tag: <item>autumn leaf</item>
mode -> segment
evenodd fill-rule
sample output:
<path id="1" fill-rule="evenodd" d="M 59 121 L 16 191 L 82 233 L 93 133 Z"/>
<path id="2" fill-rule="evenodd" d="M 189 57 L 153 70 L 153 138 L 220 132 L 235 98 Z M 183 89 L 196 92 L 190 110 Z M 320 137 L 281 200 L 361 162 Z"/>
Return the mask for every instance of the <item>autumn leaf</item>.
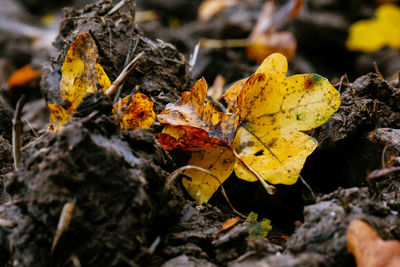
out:
<path id="1" fill-rule="evenodd" d="M 188 164 L 201 167 L 216 175 L 218 180 L 197 170 L 189 170 L 184 172 L 189 178 L 183 180 L 183 184 L 191 196 L 200 203 L 206 202 L 218 188 L 230 175 L 233 169 L 239 178 L 249 181 L 259 180 L 270 193 L 273 188 L 264 182 L 275 184 L 291 184 L 295 183 L 307 157 L 317 147 L 317 142 L 311 137 L 303 133 L 324 123 L 338 108 L 340 104 L 340 98 L 339 94 L 326 79 L 316 74 L 305 74 L 286 77 L 287 67 L 287 60 L 282 54 L 273 54 L 267 58 L 252 76 L 236 83 L 223 95 L 234 114 L 223 114 L 210 107 L 209 103 L 205 104 L 206 84 L 204 80 L 199 80 L 189 93 L 184 93 L 181 104 L 169 104 L 165 110 L 157 117 L 161 122 L 167 124 L 163 131 L 159 136 L 160 143 L 168 150 L 180 148 L 187 149 L 196 148 Z"/>
<path id="2" fill-rule="evenodd" d="M 225 221 L 222 226 L 218 231 L 214 238 L 214 240 L 219 239 L 217 238 L 221 235 L 220 234 L 230 229 L 236 225 L 237 223 L 241 221 L 240 217 L 234 217 Z"/>
<path id="3" fill-rule="evenodd" d="M 121 113 L 120 126 L 121 129 L 134 130 L 144 128 L 149 128 L 155 120 L 156 116 L 153 110 L 153 103 L 145 94 L 137 93 L 133 98 L 129 95 L 122 99 L 121 102 L 117 102 L 114 106 L 114 114 L 116 118 Z M 125 106 L 129 103 L 127 107 Z"/>
<path id="4" fill-rule="evenodd" d="M 179 148 L 208 147 L 218 147 L 232 142 L 238 122 L 237 117 L 233 114 L 227 114 L 217 111 L 210 102 L 205 103 L 207 92 L 207 83 L 203 77 L 192 87 L 190 92 L 183 92 L 182 97 L 181 104 L 177 104 L 169 103 L 163 112 L 156 116 L 161 123 L 167 124 L 169 126 L 164 128 L 162 133 L 158 135 L 160 143 L 168 150 Z"/>
<path id="5" fill-rule="evenodd" d="M 258 238 L 265 238 L 269 232 L 271 229 L 272 231 L 271 221 L 265 218 L 258 222 L 258 214 L 254 212 L 250 212 L 247 218 L 243 224 L 245 226 L 249 229 L 249 240 L 254 240 Z"/>
<path id="6" fill-rule="evenodd" d="M 390 240 L 386 241 L 382 240 L 373 228 L 361 220 L 357 219 L 352 220 L 347 230 L 347 243 L 349 252 L 353 254 L 356 260 L 358 267 L 391 267 L 400 266 L 400 242 L 396 240 Z"/>
<path id="7" fill-rule="evenodd" d="M 235 5 L 239 3 L 239 1 L 235 0 L 206 0 L 201 3 L 201 4 L 198 9 L 198 16 L 199 20 L 204 21 L 206 21 L 210 19 L 222 11 L 227 8 Z"/>
<path id="8" fill-rule="evenodd" d="M 372 19 L 358 21 L 352 25 L 349 30 L 349 34 L 346 45 L 349 50 L 357 50 L 365 52 L 372 52 L 384 47 L 387 46 L 394 48 L 400 49 L 400 8 L 394 4 L 386 4 L 377 8 L 376 13 L 376 17 Z"/>
<path id="9" fill-rule="evenodd" d="M 63 100 L 63 104 L 49 104 L 50 116 L 50 122 L 54 130 L 60 130 L 62 126 L 69 120 L 79 104 L 86 94 L 93 93 L 97 91 L 106 92 L 111 85 L 111 82 L 101 66 L 97 63 L 98 53 L 96 45 L 91 36 L 87 33 L 83 33 L 78 35 L 75 41 L 71 46 L 66 55 L 62 69 L 62 77 L 60 83 L 61 96 Z M 141 128 L 149 128 L 155 120 L 155 114 L 153 110 L 153 103 L 145 94 L 137 93 L 132 99 L 129 95 L 114 105 L 114 117 L 119 119 L 121 129 L 133 130 Z M 118 83 L 114 83 L 112 87 L 117 88 L 121 81 L 119 79 Z M 143 52 L 136 57 L 137 60 Z M 110 96 L 111 92 L 105 94 Z"/>
<path id="10" fill-rule="evenodd" d="M 101 66 L 97 62 L 98 54 L 96 45 L 91 36 L 87 33 L 81 33 L 76 39 L 67 52 L 61 72 L 62 72 L 62 77 L 60 83 L 61 96 L 63 100 L 63 104 L 49 104 L 50 116 L 50 122 L 56 130 L 61 128 L 62 125 L 69 120 L 72 115 L 76 110 L 76 108 L 86 94 L 94 92 L 98 90 L 104 92 L 112 84 Z"/>
<path id="11" fill-rule="evenodd" d="M 10 88 L 16 87 L 24 85 L 29 82 L 38 78 L 39 77 L 41 72 L 38 70 L 32 69 L 31 65 L 29 64 L 28 64 L 12 73 L 9 78 L 7 84 L 9 89 Z"/>

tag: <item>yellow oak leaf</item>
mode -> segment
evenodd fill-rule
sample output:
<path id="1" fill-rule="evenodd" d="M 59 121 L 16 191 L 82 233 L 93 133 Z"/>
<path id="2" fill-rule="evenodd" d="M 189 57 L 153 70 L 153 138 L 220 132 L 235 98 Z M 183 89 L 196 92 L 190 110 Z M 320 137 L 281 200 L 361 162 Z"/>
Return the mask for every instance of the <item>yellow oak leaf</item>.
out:
<path id="1" fill-rule="evenodd" d="M 201 167 L 213 173 L 215 177 L 197 170 L 184 171 L 188 178 L 182 181 L 190 195 L 200 203 L 207 202 L 214 192 L 218 189 L 219 185 L 229 177 L 233 169 L 239 178 L 249 181 L 259 180 L 268 189 L 264 180 L 274 184 L 292 184 L 296 182 L 307 157 L 317 147 L 317 142 L 311 137 L 303 133 L 321 125 L 340 107 L 340 96 L 336 89 L 324 78 L 316 74 L 305 74 L 286 77 L 287 67 L 287 60 L 282 54 L 273 54 L 265 59 L 254 75 L 235 83 L 226 93 L 224 97 L 235 114 L 218 115 L 218 124 L 211 124 L 210 113 L 193 124 L 192 114 L 201 114 L 205 106 L 204 101 L 198 101 L 189 108 L 183 104 L 174 109 L 174 113 L 167 111 L 160 121 L 167 124 L 159 138 L 162 145 L 167 149 L 174 149 L 179 148 L 190 149 L 197 148 L 188 164 Z M 234 133 L 234 139 L 224 139 L 224 135 L 216 134 L 216 129 L 222 125 L 226 129 L 230 129 L 229 133 Z M 185 94 L 182 101 L 186 103 L 189 95 Z M 224 122 L 223 117 L 230 118 L 230 123 Z M 193 99 L 200 93 L 191 92 Z"/>
<path id="2" fill-rule="evenodd" d="M 61 105 L 57 104 L 49 104 L 50 116 L 50 122 L 56 130 L 59 130 L 65 122 L 69 120 L 72 115 L 76 110 L 76 108 L 86 94 L 95 92 L 96 91 L 106 91 L 111 84 L 111 82 L 101 66 L 97 63 L 98 53 L 96 45 L 91 36 L 87 33 L 81 33 L 76 39 L 67 52 L 62 68 L 62 77 L 60 83 L 60 89 L 63 102 Z"/>
<path id="3" fill-rule="evenodd" d="M 156 115 L 153 109 L 153 102 L 145 95 L 140 93 L 136 93 L 134 97 L 130 100 L 131 96 L 129 95 L 122 99 L 120 103 L 116 103 L 113 110 L 116 117 L 120 113 L 122 113 L 120 125 L 120 129 L 134 130 L 144 128 L 149 128 L 156 119 Z M 126 108 L 125 105 L 130 101 L 129 105 Z"/>
<path id="4" fill-rule="evenodd" d="M 185 170 L 184 174 L 189 177 L 182 180 L 183 185 L 191 196 L 199 203 L 206 203 L 225 180 L 229 177 L 233 170 L 235 160 L 229 148 L 223 147 L 206 147 L 206 148 L 193 150 L 191 158 L 187 164 L 190 165 L 194 165 L 208 170 L 215 175 L 212 176 L 199 170 L 193 169 Z"/>
<path id="5" fill-rule="evenodd" d="M 372 52 L 384 47 L 385 46 L 391 46 L 389 47 L 400 49 L 400 8 L 394 4 L 385 4 L 376 9 L 376 17 L 372 19 L 358 21 L 351 25 L 346 45 L 349 50 L 357 50 L 365 52 Z"/>

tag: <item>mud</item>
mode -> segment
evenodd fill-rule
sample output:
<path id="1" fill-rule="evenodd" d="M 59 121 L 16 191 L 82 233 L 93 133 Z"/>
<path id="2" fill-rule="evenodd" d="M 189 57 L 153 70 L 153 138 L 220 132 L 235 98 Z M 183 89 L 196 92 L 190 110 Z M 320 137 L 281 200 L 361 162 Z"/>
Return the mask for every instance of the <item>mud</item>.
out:
<path id="1" fill-rule="evenodd" d="M 11 135 L 13 110 L 0 97 L 0 190 L 7 189 L 0 197 L 0 266 L 80 266 L 186 266 L 355 266 L 354 257 L 347 252 L 346 228 L 351 220 L 357 218 L 365 220 L 385 239 L 400 239 L 400 172 L 395 172 L 369 180 L 365 179 L 371 171 L 399 164 L 400 144 L 400 89 L 397 82 L 386 82 L 372 72 L 371 60 L 375 59 L 386 77 L 396 69 L 399 52 L 388 48 L 366 55 L 347 51 L 344 44 L 350 23 L 372 15 L 374 6 L 370 1 L 307 1 L 304 12 L 281 28 L 295 32 L 300 45 L 296 56 L 289 64 L 290 73 L 315 72 L 337 81 L 346 72 L 350 73 L 337 88 L 341 94 L 342 106 L 324 126 L 307 133 L 319 140 L 319 147 L 307 160 L 302 175 L 316 195 L 316 200 L 301 181 L 291 186 L 277 185 L 277 195 L 269 196 L 259 184 L 242 181 L 233 175 L 223 184 L 234 208 L 245 214 L 255 210 L 261 218 L 271 218 L 273 229 L 267 238 L 249 241 L 249 230 L 240 223 L 215 238 L 224 221 L 236 215 L 218 191 L 207 204 L 198 207 L 184 191 L 178 178 L 171 187 L 165 188 L 169 174 L 188 160 L 189 153 L 167 152 L 161 148 L 155 136 L 162 128 L 157 122 L 149 129 L 130 132 L 118 129 L 111 111 L 114 100 L 97 93 L 85 97 L 72 118 L 58 134 L 45 129 L 49 119 L 45 103 L 60 103 L 59 83 L 62 63 L 69 47 L 79 33 L 88 31 L 95 40 L 99 51 L 98 61 L 113 82 L 128 61 L 144 50 L 144 55 L 123 85 L 121 96 L 140 91 L 154 100 L 156 113 L 161 111 L 168 102 L 178 102 L 181 92 L 188 90 L 196 78 L 204 75 L 210 84 L 217 74 L 222 74 L 229 83 L 253 73 L 258 64 L 246 57 L 243 48 L 201 48 L 193 70 L 187 61 L 200 37 L 216 39 L 246 38 L 256 22 L 263 1 L 244 1 L 223 11 L 207 22 L 196 21 L 196 10 L 201 1 L 137 1 L 137 10 L 153 9 L 159 13 L 159 20 L 135 24 L 133 5 L 127 5 L 111 15 L 106 14 L 114 7 L 111 1 L 88 5 L 82 9 L 64 8 L 59 34 L 55 43 L 55 51 L 42 54 L 32 52 L 31 43 L 24 40 L 14 47 L 16 41 L 0 32 L 1 61 L 0 78 L 3 93 L 9 71 L 29 62 L 42 68 L 40 89 L 44 97 L 29 100 L 24 109 L 22 161 L 19 169 L 13 170 Z M 75 203 L 72 220 L 52 251 L 52 245 L 65 203 Z M 32 7 L 44 0 L 22 2 L 36 15 L 41 13 Z M 181 24 L 175 29 L 170 25 L 177 18 Z M 27 20 L 35 20 L 35 16 L 26 16 Z"/>

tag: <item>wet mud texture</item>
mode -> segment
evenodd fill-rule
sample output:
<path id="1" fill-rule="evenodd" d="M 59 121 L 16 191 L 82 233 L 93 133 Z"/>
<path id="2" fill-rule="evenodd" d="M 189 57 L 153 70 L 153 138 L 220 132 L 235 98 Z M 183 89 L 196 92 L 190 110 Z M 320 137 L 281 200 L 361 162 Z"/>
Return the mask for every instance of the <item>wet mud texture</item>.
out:
<path id="1" fill-rule="evenodd" d="M 164 228 L 178 210 L 180 201 L 173 197 L 162 203 L 160 199 L 165 180 L 167 157 L 156 142 L 153 134 L 145 130 L 137 131 L 133 133 L 125 132 L 118 133 L 111 115 L 111 102 L 102 96 L 92 95 L 77 107 L 82 118 L 75 118 L 59 133 L 48 132 L 29 144 L 24 150 L 21 168 L 8 180 L 7 191 L 12 197 L 12 203 L 2 207 L 1 217 L 10 222 L 9 228 L 2 228 L 2 234 L 8 233 L 9 241 L 1 244 L 3 249 L 7 250 L 8 242 L 12 244 L 13 252 L 9 261 L 19 266 L 54 266 L 68 263 L 71 256 L 76 255 L 83 266 L 125 266 L 127 257 L 131 260 L 143 264 L 149 257 L 147 249 L 155 237 L 153 227 L 162 230 L 156 221 L 165 221 Z M 76 201 L 73 217 L 68 232 L 63 235 L 51 256 L 50 249 L 64 203 Z"/>
<path id="2" fill-rule="evenodd" d="M 155 103 L 155 111 L 160 112 L 168 102 L 177 102 L 182 91 L 187 90 L 192 84 L 189 66 L 184 56 L 176 50 L 174 46 L 160 40 L 152 41 L 139 32 L 132 19 L 134 12 L 120 10 L 111 15 L 106 15 L 113 7 L 111 1 L 104 1 L 97 4 L 87 6 L 82 10 L 75 10 L 71 8 L 64 8 L 60 29 L 60 33 L 54 45 L 60 50 L 58 54 L 44 68 L 41 85 L 42 91 L 51 103 L 60 101 L 59 88 L 58 82 L 61 77 L 61 68 L 66 52 L 79 33 L 86 32 L 90 33 L 97 45 L 99 53 L 98 63 L 101 64 L 111 81 L 114 81 L 123 69 L 128 54 L 132 59 L 141 52 L 146 52 L 139 61 L 139 65 L 133 70 L 124 84 L 121 96 L 125 96 L 132 92 L 141 92 L 149 96 Z"/>

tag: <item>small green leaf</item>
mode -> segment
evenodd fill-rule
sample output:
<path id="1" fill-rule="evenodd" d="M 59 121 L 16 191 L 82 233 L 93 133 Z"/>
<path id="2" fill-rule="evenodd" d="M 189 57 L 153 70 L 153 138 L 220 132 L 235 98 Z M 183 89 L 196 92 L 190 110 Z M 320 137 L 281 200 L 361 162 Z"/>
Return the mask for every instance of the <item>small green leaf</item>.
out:
<path id="1" fill-rule="evenodd" d="M 243 224 L 245 226 L 249 229 L 250 234 L 249 235 L 249 240 L 254 240 L 257 238 L 265 238 L 269 232 L 272 228 L 271 224 L 270 226 L 271 221 L 265 218 L 264 218 L 259 222 L 257 222 L 258 214 L 254 212 L 250 212 L 246 220 Z"/>

